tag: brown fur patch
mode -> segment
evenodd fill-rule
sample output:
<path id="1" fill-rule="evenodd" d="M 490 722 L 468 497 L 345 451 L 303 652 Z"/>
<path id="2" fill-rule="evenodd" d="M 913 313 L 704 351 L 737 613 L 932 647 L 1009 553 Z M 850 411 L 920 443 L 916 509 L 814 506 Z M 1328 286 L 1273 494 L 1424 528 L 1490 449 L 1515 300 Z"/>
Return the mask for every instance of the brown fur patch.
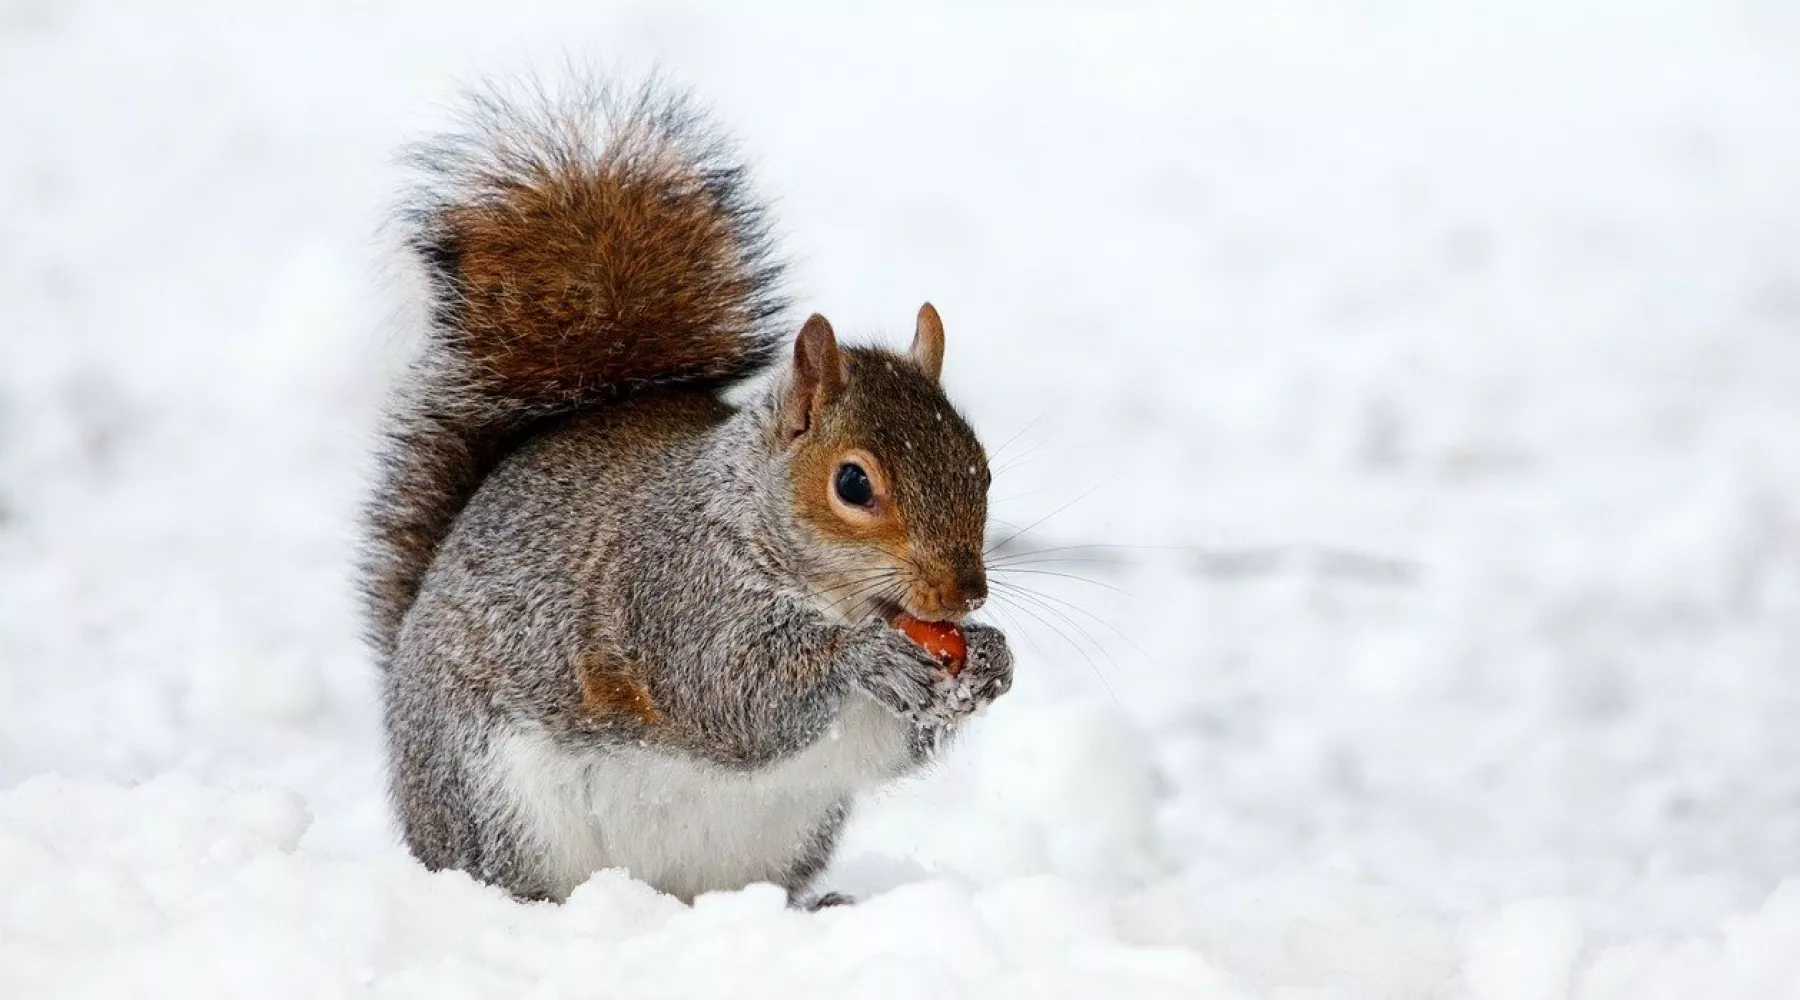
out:
<path id="1" fill-rule="evenodd" d="M 590 652 L 581 657 L 576 668 L 584 710 L 593 715 L 614 717 L 627 716 L 650 725 L 661 723 L 662 716 L 655 706 L 646 683 L 628 665 L 602 653 Z"/>
<path id="2" fill-rule="evenodd" d="M 743 265 L 730 225 L 691 166 L 666 156 L 646 158 L 643 150 L 609 148 L 598 163 L 559 155 L 531 164 L 529 175 L 497 183 L 485 200 L 452 208 L 443 217 L 444 232 L 457 249 L 457 280 L 462 292 L 460 345 L 504 391 L 529 395 L 576 395 L 623 381 L 724 374 L 743 363 L 755 281 Z"/>

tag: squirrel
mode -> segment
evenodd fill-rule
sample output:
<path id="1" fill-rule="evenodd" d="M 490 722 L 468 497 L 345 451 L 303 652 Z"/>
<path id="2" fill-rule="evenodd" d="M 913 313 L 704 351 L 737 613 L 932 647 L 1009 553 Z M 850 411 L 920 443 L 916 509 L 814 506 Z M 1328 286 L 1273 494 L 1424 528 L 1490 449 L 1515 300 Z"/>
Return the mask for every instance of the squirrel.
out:
<path id="1" fill-rule="evenodd" d="M 790 340 L 767 210 L 747 189 L 747 168 L 689 95 L 653 81 L 633 88 L 604 82 L 522 100 L 493 89 L 477 92 L 457 130 L 416 147 L 409 159 L 422 176 L 399 212 L 404 257 L 424 279 L 425 342 L 393 397 L 363 530 L 368 637 L 380 665 L 391 795 L 407 847 L 430 870 L 458 869 L 523 899 L 560 901 L 595 872 L 615 867 L 677 898 L 774 882 L 796 907 L 848 901 L 836 894 L 810 895 L 858 795 L 918 769 L 942 752 L 967 719 L 1011 688 L 1013 656 L 999 629 L 966 622 L 967 665 L 953 674 L 891 624 L 898 615 L 954 623 L 984 604 L 988 463 L 983 445 L 940 388 L 945 332 L 934 307 L 921 307 L 909 351 L 840 344 L 827 319 L 814 313 Z"/>

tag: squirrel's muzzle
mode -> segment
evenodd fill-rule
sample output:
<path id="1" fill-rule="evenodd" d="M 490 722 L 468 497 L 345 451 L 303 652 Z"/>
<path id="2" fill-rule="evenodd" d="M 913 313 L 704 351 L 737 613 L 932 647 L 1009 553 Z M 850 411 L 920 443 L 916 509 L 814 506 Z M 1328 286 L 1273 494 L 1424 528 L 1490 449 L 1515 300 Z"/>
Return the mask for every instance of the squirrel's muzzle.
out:
<path id="1" fill-rule="evenodd" d="M 948 568 L 930 578 L 917 580 L 908 595 L 908 610 L 917 617 L 926 620 L 939 620 L 959 618 L 978 609 L 984 604 L 988 594 L 988 587 L 984 568 L 978 563 L 959 567 Z"/>

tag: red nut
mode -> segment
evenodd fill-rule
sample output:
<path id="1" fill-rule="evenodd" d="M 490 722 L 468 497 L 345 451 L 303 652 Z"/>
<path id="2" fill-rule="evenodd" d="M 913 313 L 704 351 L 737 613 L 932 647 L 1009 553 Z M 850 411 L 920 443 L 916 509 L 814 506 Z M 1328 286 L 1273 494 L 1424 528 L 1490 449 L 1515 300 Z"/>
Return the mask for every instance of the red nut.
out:
<path id="1" fill-rule="evenodd" d="M 963 631 L 956 623 L 948 621 L 926 621 L 901 612 L 894 620 L 893 625 L 902 631 L 915 643 L 930 653 L 953 678 L 963 669 L 967 653 L 967 644 Z"/>

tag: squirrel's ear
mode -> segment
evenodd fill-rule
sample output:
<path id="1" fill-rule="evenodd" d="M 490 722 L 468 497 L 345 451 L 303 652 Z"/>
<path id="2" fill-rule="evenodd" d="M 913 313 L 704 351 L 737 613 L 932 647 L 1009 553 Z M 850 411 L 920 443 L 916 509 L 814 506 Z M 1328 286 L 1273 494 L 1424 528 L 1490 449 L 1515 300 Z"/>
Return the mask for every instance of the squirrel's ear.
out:
<path id="1" fill-rule="evenodd" d="M 814 416 L 841 391 L 845 383 L 842 361 L 833 329 L 823 315 L 814 313 L 804 324 L 796 341 L 792 377 L 782 407 L 783 426 L 790 438 L 804 434 L 812 425 Z"/>
<path id="2" fill-rule="evenodd" d="M 914 338 L 909 352 L 917 365 L 930 379 L 937 380 L 941 373 L 944 350 L 944 332 L 941 320 L 935 308 L 928 302 L 921 306 L 918 314 Z"/>

